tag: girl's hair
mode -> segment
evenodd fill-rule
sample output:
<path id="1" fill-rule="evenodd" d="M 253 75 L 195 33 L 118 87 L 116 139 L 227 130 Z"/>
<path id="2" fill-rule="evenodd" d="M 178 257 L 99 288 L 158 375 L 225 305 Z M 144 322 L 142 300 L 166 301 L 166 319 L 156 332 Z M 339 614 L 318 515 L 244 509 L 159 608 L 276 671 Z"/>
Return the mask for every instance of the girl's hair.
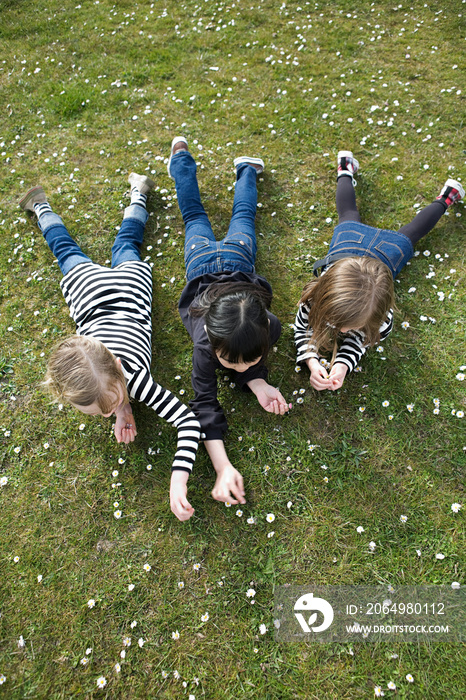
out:
<path id="1" fill-rule="evenodd" d="M 337 352 L 337 340 L 342 328 L 360 330 L 364 335 L 366 344 L 373 346 L 380 341 L 380 327 L 386 318 L 390 309 L 395 307 L 393 277 L 388 267 L 380 260 L 365 256 L 340 259 L 330 266 L 323 275 L 310 281 L 304 288 L 300 302 L 309 307 L 309 327 L 313 331 L 311 343 L 318 349 L 332 350 L 332 365 Z"/>
<path id="2" fill-rule="evenodd" d="M 206 330 L 209 341 L 214 351 L 227 361 L 235 364 L 239 362 L 252 362 L 267 355 L 269 348 L 269 322 L 267 314 L 267 308 L 271 302 L 272 296 L 266 289 L 251 283 L 232 282 L 211 284 L 197 300 L 195 306 L 191 305 L 189 313 L 193 316 L 203 316 L 205 320 Z"/>
<path id="3" fill-rule="evenodd" d="M 121 368 L 117 363 L 114 355 L 107 349 L 103 343 L 91 337 L 83 336 L 71 336 L 60 343 L 56 346 L 48 363 L 46 376 L 43 384 L 57 400 L 82 406 L 89 406 L 95 402 L 103 414 L 108 413 L 115 408 L 115 403 L 119 400 L 121 388 L 125 404 L 129 402 L 126 386 L 126 381 Z"/>

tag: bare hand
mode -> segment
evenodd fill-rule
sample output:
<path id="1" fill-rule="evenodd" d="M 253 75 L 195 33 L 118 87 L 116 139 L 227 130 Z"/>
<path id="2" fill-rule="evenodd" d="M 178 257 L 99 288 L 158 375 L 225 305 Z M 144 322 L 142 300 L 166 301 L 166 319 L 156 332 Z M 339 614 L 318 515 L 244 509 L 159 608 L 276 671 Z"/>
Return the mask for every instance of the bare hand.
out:
<path id="1" fill-rule="evenodd" d="M 230 504 L 246 503 L 243 481 L 241 474 L 230 464 L 217 472 L 217 478 L 212 494 L 213 498 L 218 501 L 232 503 Z"/>
<path id="2" fill-rule="evenodd" d="M 270 385 L 262 379 L 255 380 L 251 380 L 248 385 L 255 394 L 260 404 L 266 411 L 279 415 L 283 415 L 291 408 L 291 404 L 288 404 L 278 389 Z"/>
<path id="3" fill-rule="evenodd" d="M 188 521 L 194 513 L 194 509 L 187 499 L 187 482 L 189 475 L 185 472 L 175 470 L 172 474 L 170 489 L 170 502 L 171 510 L 180 521 Z"/>
<path id="4" fill-rule="evenodd" d="M 310 383 L 313 388 L 319 391 L 327 389 L 332 389 L 332 384 L 326 369 L 322 366 L 318 360 L 314 358 L 310 358 L 307 362 L 309 368 L 311 373 L 310 376 Z"/>
<path id="5" fill-rule="evenodd" d="M 345 378 L 348 371 L 348 367 L 342 363 L 335 363 L 332 368 L 330 373 L 329 378 L 332 384 L 329 388 L 332 390 L 336 390 L 340 388 L 343 384 Z"/>
<path id="6" fill-rule="evenodd" d="M 114 429 L 114 433 L 118 443 L 123 442 L 127 444 L 134 441 L 137 434 L 137 431 L 133 415 L 130 409 L 116 414 L 116 420 Z"/>

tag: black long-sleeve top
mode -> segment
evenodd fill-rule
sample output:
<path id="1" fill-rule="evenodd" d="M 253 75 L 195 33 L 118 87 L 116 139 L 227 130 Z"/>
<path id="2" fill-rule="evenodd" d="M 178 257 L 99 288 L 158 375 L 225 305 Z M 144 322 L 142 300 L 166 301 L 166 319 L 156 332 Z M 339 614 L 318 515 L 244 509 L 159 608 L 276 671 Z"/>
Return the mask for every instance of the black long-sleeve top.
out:
<path id="1" fill-rule="evenodd" d="M 272 294 L 270 285 L 265 278 L 254 273 L 230 272 L 207 274 L 195 278 L 187 283 L 182 293 L 178 307 L 182 321 L 194 344 L 193 357 L 192 384 L 195 396 L 190 405 L 201 424 L 202 436 L 207 440 L 222 439 L 228 427 L 226 418 L 217 397 L 217 384 L 216 369 L 222 369 L 231 372 L 233 381 L 244 390 L 249 390 L 247 382 L 259 378 L 267 380 L 268 370 L 262 360 L 241 373 L 226 369 L 219 361 L 209 342 L 205 328 L 205 321 L 203 317 L 194 317 L 189 314 L 189 308 L 211 283 L 234 282 L 252 283 L 262 287 Z M 278 340 L 281 332 L 281 324 L 277 317 L 267 311 L 269 322 L 269 338 L 270 346 Z"/>

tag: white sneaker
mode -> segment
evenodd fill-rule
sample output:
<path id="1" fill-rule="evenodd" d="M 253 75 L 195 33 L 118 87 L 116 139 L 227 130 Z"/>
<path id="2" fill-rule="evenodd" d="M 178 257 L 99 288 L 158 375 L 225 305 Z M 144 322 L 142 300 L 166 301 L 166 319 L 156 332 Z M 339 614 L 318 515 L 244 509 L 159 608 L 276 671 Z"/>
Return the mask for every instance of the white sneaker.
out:
<path id="1" fill-rule="evenodd" d="M 174 155 L 181 150 L 189 151 L 188 147 L 188 143 L 185 137 L 179 136 L 173 138 L 171 145 L 171 150 L 167 166 L 168 175 L 173 179 L 174 179 L 170 171 L 171 162 Z M 178 144 L 184 144 L 186 148 L 181 148 L 175 149 Z"/>
<path id="2" fill-rule="evenodd" d="M 339 151 L 337 158 L 337 179 L 342 175 L 347 175 L 351 176 L 354 186 L 356 185 L 356 181 L 354 179 L 354 175 L 358 172 L 359 166 L 358 162 L 351 151 Z"/>
<path id="3" fill-rule="evenodd" d="M 255 168 L 258 174 L 262 173 L 265 167 L 263 159 L 245 156 L 234 158 L 234 165 L 236 169 L 239 165 L 244 163 L 250 165 Z"/>

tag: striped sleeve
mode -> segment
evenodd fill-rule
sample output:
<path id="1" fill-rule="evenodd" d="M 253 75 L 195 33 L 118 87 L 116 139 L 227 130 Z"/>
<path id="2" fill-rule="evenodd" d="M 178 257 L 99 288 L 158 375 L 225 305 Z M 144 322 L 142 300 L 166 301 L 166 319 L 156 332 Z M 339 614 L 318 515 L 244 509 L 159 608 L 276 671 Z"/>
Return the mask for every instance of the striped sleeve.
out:
<path id="1" fill-rule="evenodd" d="M 361 358 L 365 353 L 368 346 L 365 343 L 365 338 L 363 333 L 356 331 L 352 331 L 347 333 L 339 349 L 335 359 L 335 363 L 342 363 L 347 366 L 349 371 L 354 370 Z M 393 311 L 391 308 L 386 319 L 379 329 L 381 343 L 389 334 L 393 327 Z"/>
<path id="2" fill-rule="evenodd" d="M 177 470 L 191 472 L 194 464 L 200 437 L 200 425 L 193 412 L 186 406 L 172 393 L 156 383 L 148 371 L 144 369 L 129 373 L 126 363 L 122 363 L 128 380 L 127 385 L 128 391 L 131 397 L 154 409 L 159 416 L 175 426 L 178 430 L 177 448 L 172 466 L 172 471 Z"/>
<path id="3" fill-rule="evenodd" d="M 316 346 L 311 342 L 313 332 L 308 324 L 309 308 L 304 304 L 300 304 L 298 310 L 293 328 L 294 332 L 294 337 L 297 350 L 297 363 L 302 362 L 310 358 L 314 358 L 319 359 Z"/>

